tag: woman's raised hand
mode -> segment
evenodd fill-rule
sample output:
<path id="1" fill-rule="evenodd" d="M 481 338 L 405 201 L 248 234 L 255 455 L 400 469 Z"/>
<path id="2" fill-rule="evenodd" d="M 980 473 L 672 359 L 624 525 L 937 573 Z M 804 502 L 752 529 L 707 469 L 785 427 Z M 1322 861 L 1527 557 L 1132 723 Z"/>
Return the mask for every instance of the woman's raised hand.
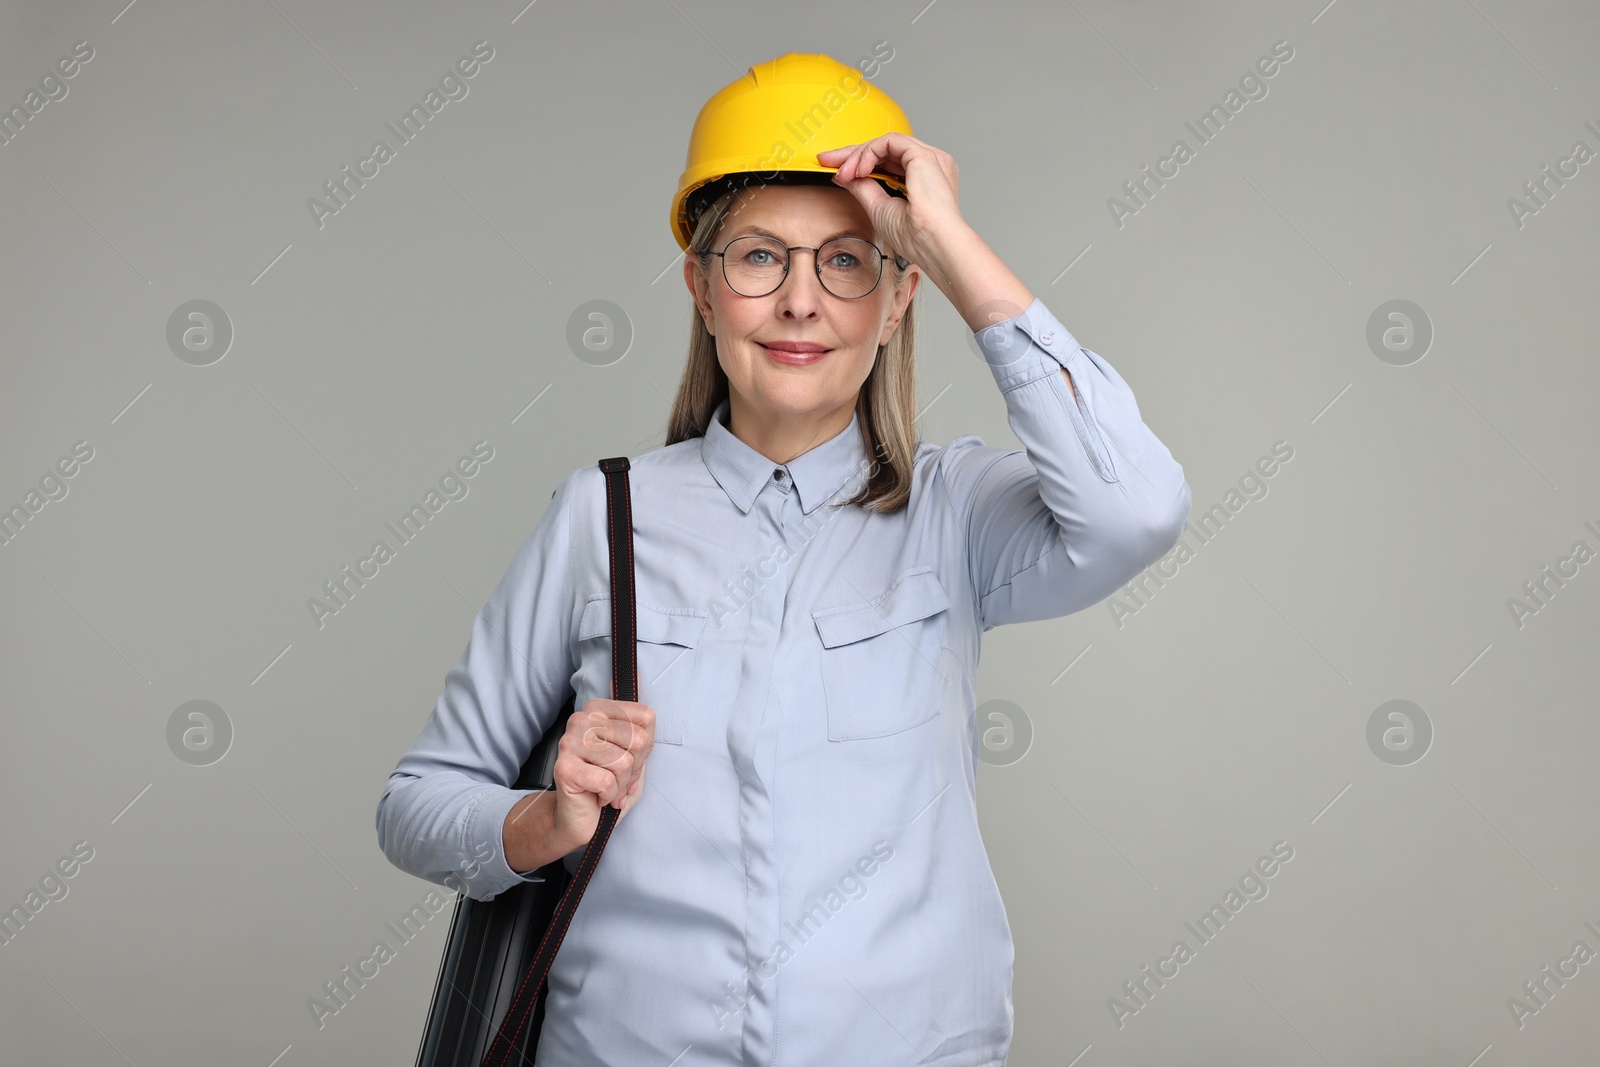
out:
<path id="1" fill-rule="evenodd" d="M 957 201 L 958 169 L 950 154 L 904 133 L 890 132 L 866 142 L 819 152 L 816 157 L 821 166 L 837 168 L 832 180 L 852 194 L 864 209 L 878 236 L 896 253 L 915 264 L 942 291 L 974 331 L 1021 314 L 1036 298 L 961 216 Z M 869 175 L 875 170 L 902 178 L 906 188 L 905 198 L 891 196 Z"/>
<path id="2" fill-rule="evenodd" d="M 950 154 L 909 135 L 891 132 L 867 142 L 832 149 L 816 154 L 820 165 L 838 168 L 832 180 L 856 196 L 879 234 L 900 256 L 926 267 L 933 238 L 966 227 L 957 203 L 958 167 Z M 869 175 L 875 170 L 901 178 L 906 186 L 906 198 L 891 196 Z"/>

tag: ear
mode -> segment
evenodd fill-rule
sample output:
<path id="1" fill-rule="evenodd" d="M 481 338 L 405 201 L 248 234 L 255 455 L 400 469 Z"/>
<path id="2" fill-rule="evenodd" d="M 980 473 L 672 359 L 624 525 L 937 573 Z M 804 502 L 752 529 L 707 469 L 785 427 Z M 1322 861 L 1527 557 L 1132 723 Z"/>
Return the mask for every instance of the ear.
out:
<path id="1" fill-rule="evenodd" d="M 879 346 L 886 345 L 898 328 L 920 283 L 922 269 L 913 263 L 907 270 L 905 278 L 895 288 L 893 301 L 889 315 L 880 334 Z M 886 262 L 885 271 L 893 269 Z"/>
<path id="2" fill-rule="evenodd" d="M 715 325 L 714 310 L 709 299 L 707 277 L 701 274 L 698 255 L 691 251 L 685 253 L 684 266 L 684 276 L 686 284 L 707 328 L 708 333 L 715 337 Z"/>

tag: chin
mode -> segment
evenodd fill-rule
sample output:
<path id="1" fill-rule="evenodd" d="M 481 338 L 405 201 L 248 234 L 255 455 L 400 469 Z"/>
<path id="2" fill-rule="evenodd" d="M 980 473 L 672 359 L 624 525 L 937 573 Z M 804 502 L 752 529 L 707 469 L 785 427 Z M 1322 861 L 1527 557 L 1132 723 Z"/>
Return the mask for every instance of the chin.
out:
<path id="1" fill-rule="evenodd" d="M 746 393 L 753 401 L 770 410 L 793 415 L 804 415 L 817 413 L 837 407 L 840 402 L 823 391 L 811 386 L 798 383 L 776 383 L 774 388 L 758 389 Z"/>
<path id="2" fill-rule="evenodd" d="M 811 390 L 780 391 L 758 394 L 757 399 L 765 406 L 774 410 L 792 414 L 805 414 L 820 410 L 829 406 L 827 398 Z"/>

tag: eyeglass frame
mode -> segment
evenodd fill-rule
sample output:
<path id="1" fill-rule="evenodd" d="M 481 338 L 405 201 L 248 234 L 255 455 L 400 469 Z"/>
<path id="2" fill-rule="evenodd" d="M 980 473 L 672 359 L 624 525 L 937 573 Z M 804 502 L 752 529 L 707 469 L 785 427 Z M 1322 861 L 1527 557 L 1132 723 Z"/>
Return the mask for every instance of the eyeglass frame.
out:
<path id="1" fill-rule="evenodd" d="M 845 300 L 859 300 L 871 295 L 881 283 L 883 272 L 883 264 L 890 258 L 882 249 L 864 238 L 847 235 L 830 239 L 824 246 L 790 246 L 783 248 L 786 255 L 782 279 L 770 290 L 758 296 L 748 296 L 734 289 L 726 274 L 726 249 L 739 240 L 757 238 L 776 239 L 763 234 L 744 234 L 730 240 L 720 252 L 708 251 L 701 254 L 721 257 L 724 281 L 732 293 L 748 299 L 761 299 L 777 292 L 788 278 L 794 250 L 807 250 L 813 252 L 814 271 L 823 290 L 836 299 Z M 871 289 L 857 297 L 843 297 L 833 292 L 822 279 L 820 260 L 820 249 L 839 240 L 859 240 L 879 253 L 879 274 Z M 896 253 L 894 257 L 897 269 L 903 270 L 910 265 L 910 261 Z"/>

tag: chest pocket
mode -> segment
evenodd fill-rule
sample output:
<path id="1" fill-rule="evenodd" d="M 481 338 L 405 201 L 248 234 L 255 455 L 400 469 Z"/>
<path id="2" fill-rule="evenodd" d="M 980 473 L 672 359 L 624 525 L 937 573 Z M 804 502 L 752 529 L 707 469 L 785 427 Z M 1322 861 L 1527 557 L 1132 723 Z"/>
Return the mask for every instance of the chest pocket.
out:
<path id="1" fill-rule="evenodd" d="M 685 718 L 694 713 L 698 691 L 699 658 L 695 650 L 707 618 L 704 610 L 685 607 L 660 607 L 641 602 L 636 604 L 636 644 L 640 701 L 655 709 L 655 742 L 682 745 Z M 582 656 L 579 671 L 586 695 L 610 698 L 612 691 L 612 606 L 609 596 L 589 601 L 583 611 L 578 634 Z"/>
<path id="2" fill-rule="evenodd" d="M 888 589 L 866 600 L 813 610 L 812 614 L 822 645 L 820 660 L 826 703 L 828 738 L 837 741 L 880 737 L 906 730 L 936 717 L 955 688 L 956 678 L 950 677 L 952 657 L 941 654 L 949 601 L 932 567 L 923 566 L 902 574 Z"/>

